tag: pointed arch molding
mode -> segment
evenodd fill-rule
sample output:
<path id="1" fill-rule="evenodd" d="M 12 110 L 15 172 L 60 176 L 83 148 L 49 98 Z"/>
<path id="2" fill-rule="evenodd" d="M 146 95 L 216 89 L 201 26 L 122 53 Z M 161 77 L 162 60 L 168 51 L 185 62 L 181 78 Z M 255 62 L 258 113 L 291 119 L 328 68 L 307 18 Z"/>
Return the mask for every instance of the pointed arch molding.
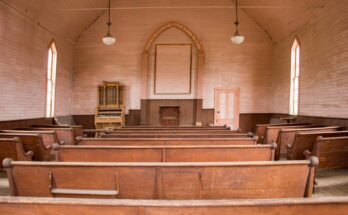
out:
<path id="1" fill-rule="evenodd" d="M 194 43 L 199 53 L 203 53 L 203 48 L 200 42 L 193 32 L 188 28 L 182 24 L 175 21 L 172 21 L 163 25 L 154 32 L 148 40 L 146 44 L 144 49 L 144 53 L 148 52 L 150 50 L 151 46 L 155 40 L 159 37 L 159 35 L 168 30 L 174 27 L 180 30 L 186 34 Z"/>
<path id="2" fill-rule="evenodd" d="M 143 51 L 142 58 L 142 82 L 141 80 L 142 86 L 141 99 L 147 99 L 148 85 L 149 60 L 149 51 L 151 47 L 157 38 L 164 32 L 172 28 L 176 28 L 180 30 L 188 36 L 192 41 L 195 45 L 198 51 L 197 56 L 197 75 L 196 96 L 197 100 L 202 98 L 202 93 L 203 77 L 205 66 L 205 54 L 201 43 L 196 35 L 187 27 L 180 23 L 175 21 L 171 21 L 161 26 L 154 31 L 148 39 Z"/>

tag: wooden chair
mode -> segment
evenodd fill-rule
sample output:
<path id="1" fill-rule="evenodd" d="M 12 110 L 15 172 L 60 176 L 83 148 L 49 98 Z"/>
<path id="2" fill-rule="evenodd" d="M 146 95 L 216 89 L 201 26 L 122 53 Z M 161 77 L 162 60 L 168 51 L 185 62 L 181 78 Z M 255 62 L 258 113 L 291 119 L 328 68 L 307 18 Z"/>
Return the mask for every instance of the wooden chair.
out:
<path id="1" fill-rule="evenodd" d="M 319 164 L 318 169 L 347 168 L 348 166 L 348 136 L 340 137 L 329 137 L 325 138 L 319 135 L 312 151 L 307 151 L 309 150 L 304 151 L 304 153 L 306 157 L 307 158 L 311 156 L 317 156 L 319 160 Z"/>
<path id="2" fill-rule="evenodd" d="M 10 192 L 12 196 L 51 197 L 77 197 L 100 198 L 139 199 L 231 199 L 272 198 L 290 198 L 311 197 L 314 183 L 314 170 L 318 163 L 317 158 L 311 156 L 310 160 L 298 161 L 282 161 L 276 162 L 272 161 L 254 162 L 216 162 L 150 163 L 133 162 L 129 163 L 123 163 L 69 162 L 42 162 L 14 161 L 5 158 L 4 164 L 10 184 Z"/>
<path id="3" fill-rule="evenodd" d="M 293 144 L 287 144 L 287 159 L 290 160 L 301 160 L 305 159 L 304 150 L 312 151 L 315 143 L 318 136 L 329 137 L 331 137 L 348 136 L 348 131 L 342 131 L 322 132 L 309 132 L 297 131 L 295 135 L 294 142 Z"/>
<path id="4" fill-rule="evenodd" d="M 17 137 L 13 137 L 15 138 L 0 138 L 0 168 L 3 168 L 2 163 L 2 161 L 6 158 L 10 158 L 17 161 L 31 161 L 32 159 L 33 153 L 34 152 L 30 151 L 25 152 L 23 148 L 20 139 Z"/>

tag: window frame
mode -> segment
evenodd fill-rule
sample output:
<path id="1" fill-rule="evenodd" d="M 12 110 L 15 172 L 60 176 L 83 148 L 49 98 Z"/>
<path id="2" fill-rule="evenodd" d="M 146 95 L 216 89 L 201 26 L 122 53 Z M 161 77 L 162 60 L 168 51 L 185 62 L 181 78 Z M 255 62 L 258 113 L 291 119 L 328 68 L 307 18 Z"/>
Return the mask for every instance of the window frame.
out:
<path id="1" fill-rule="evenodd" d="M 56 45 L 54 40 L 52 40 L 49 44 L 47 52 L 47 56 L 46 85 L 46 89 L 45 110 L 45 117 L 47 118 L 54 117 L 55 113 L 55 106 L 56 90 L 55 92 L 56 87 L 56 83 L 57 65 L 58 54 Z M 49 87 L 51 83 L 51 87 L 49 89 Z"/>
<path id="2" fill-rule="evenodd" d="M 292 115 L 299 115 L 300 109 L 300 68 L 301 58 L 300 60 L 301 52 L 301 45 L 297 36 L 292 44 L 291 50 L 290 67 L 290 88 L 289 109 L 289 114 Z"/>

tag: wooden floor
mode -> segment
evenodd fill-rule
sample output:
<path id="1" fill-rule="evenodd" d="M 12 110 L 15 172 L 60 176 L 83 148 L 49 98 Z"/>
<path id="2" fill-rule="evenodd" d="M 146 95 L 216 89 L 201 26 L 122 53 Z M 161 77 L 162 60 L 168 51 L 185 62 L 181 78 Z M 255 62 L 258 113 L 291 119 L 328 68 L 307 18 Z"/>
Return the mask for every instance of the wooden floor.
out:
<path id="1" fill-rule="evenodd" d="M 318 171 L 317 175 L 316 180 L 318 184 L 318 188 L 315 193 L 313 197 L 342 196 L 348 196 L 348 169 L 334 169 L 330 170 L 324 170 Z M 9 194 L 9 184 L 5 172 L 0 172 L 0 196 L 8 196 Z"/>

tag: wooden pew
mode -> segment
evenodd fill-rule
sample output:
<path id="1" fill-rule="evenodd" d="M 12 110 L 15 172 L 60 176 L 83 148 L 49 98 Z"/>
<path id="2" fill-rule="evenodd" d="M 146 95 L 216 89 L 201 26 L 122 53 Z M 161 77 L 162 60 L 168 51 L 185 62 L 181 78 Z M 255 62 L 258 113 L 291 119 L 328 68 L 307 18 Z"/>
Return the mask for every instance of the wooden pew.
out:
<path id="1" fill-rule="evenodd" d="M 108 215 L 165 215 L 177 215 L 181 214 L 190 215 L 251 215 L 255 214 L 260 215 L 280 215 L 278 214 L 291 215 L 299 214 L 304 215 L 346 215 L 348 210 L 348 197 L 332 197 L 310 198 L 274 199 L 252 199 L 230 200 L 157 200 L 134 200 L 92 199 L 52 198 L 22 197 L 0 197 L 0 214 L 7 214 L 12 215 L 16 214 L 55 215 L 93 215 L 97 214 Z"/>
<path id="2" fill-rule="evenodd" d="M 32 125 L 32 127 L 43 128 L 72 128 L 74 136 L 74 138 L 85 135 L 83 133 L 83 127 L 80 125 L 54 125 L 48 124 L 44 124 L 42 125 Z"/>
<path id="3" fill-rule="evenodd" d="M 266 130 L 268 126 L 295 126 L 299 125 L 300 126 L 304 125 L 308 125 L 310 124 L 302 123 L 283 123 L 279 124 L 257 124 L 256 127 L 255 132 L 258 137 L 259 137 L 258 142 L 258 143 L 262 144 L 264 140 L 266 134 Z"/>
<path id="4" fill-rule="evenodd" d="M 253 135 L 250 131 L 250 133 L 235 133 L 227 134 L 211 133 L 207 132 L 209 133 L 111 133 L 101 134 L 100 137 L 103 138 L 187 138 L 185 137 L 194 138 L 209 138 L 213 137 L 220 138 L 242 138 L 253 137 Z"/>
<path id="5" fill-rule="evenodd" d="M 300 131 L 307 132 L 316 132 L 337 131 L 342 129 L 342 127 L 336 126 L 330 126 L 328 127 L 306 128 L 281 128 L 279 131 L 277 142 L 277 148 L 275 158 L 277 160 L 279 160 L 282 154 L 286 154 L 287 150 L 286 145 L 288 144 L 293 145 L 296 133 L 297 132 L 302 132 Z"/>
<path id="6" fill-rule="evenodd" d="M 257 137 L 249 138 L 191 138 L 185 137 L 187 138 L 131 138 L 133 139 L 127 138 L 77 138 L 78 145 L 254 145 L 257 141 Z"/>
<path id="7" fill-rule="evenodd" d="M 2 163 L 2 161 L 6 158 L 10 158 L 17 161 L 30 161 L 32 160 L 33 152 L 31 151 L 25 152 L 22 145 L 20 139 L 17 137 L 13 137 L 15 138 L 0 138 L 0 158 L 1 164 L 0 168 L 3 168 Z"/>
<path id="8" fill-rule="evenodd" d="M 281 161 L 277 162 L 271 161 L 245 162 L 219 162 L 151 163 L 138 162 L 125 163 L 71 162 L 37 162 L 4 160 L 3 164 L 9 180 L 11 196 L 52 197 L 75 197 L 104 198 L 135 199 L 235 199 L 258 198 L 287 198 L 308 197 L 312 196 L 314 181 L 314 172 L 319 160 L 315 157 L 311 157 L 310 160 L 296 161 Z"/>
<path id="9" fill-rule="evenodd" d="M 277 141 L 280 129 L 285 128 L 312 128 L 319 127 L 323 127 L 325 126 L 321 126 L 303 125 L 295 125 L 291 126 L 269 126 L 266 128 L 266 132 L 265 137 L 263 141 L 263 144 L 269 144 L 273 141 Z"/>
<path id="10" fill-rule="evenodd" d="M 348 131 L 334 131 L 332 132 L 296 132 L 294 142 L 292 145 L 290 144 L 287 145 L 287 159 L 290 160 L 300 160 L 305 159 L 304 150 L 312 151 L 315 143 L 318 136 L 329 137 L 331 137 L 348 136 Z"/>
<path id="11" fill-rule="evenodd" d="M 53 145 L 54 143 L 63 144 L 64 142 L 65 141 L 60 141 L 59 142 L 58 137 L 55 131 L 42 131 L 24 130 L 0 130 L 0 133 L 12 133 L 29 134 L 41 134 L 44 143 L 46 147 Z"/>
<path id="12" fill-rule="evenodd" d="M 34 127 L 30 128 L 26 128 L 27 130 L 38 131 L 55 131 L 60 142 L 61 142 L 66 145 L 72 145 L 76 144 L 76 142 L 73 128 L 57 128 L 53 127 L 49 128 L 45 127 Z"/>
<path id="13" fill-rule="evenodd" d="M 10 133 L 0 133 L 0 138 L 13 138 L 17 137 L 20 138 L 23 148 L 25 152 L 31 151 L 34 153 L 32 157 L 32 160 L 37 161 L 47 161 L 52 159 L 51 148 L 51 146 L 46 146 L 43 142 L 42 135 L 40 134 L 30 134 Z"/>
<path id="14" fill-rule="evenodd" d="M 56 157 L 58 161 L 67 162 L 225 162 L 248 161 L 269 161 L 274 160 L 274 153 L 276 146 L 276 142 L 272 145 L 184 145 L 154 145 L 146 146 L 147 145 L 138 146 L 61 146 L 57 144 L 53 146 L 56 153 Z"/>
<path id="15" fill-rule="evenodd" d="M 307 151 L 309 150 L 304 151 L 304 153 L 306 157 L 307 158 L 313 155 L 318 156 L 319 162 L 320 162 L 318 168 L 319 169 L 343 168 L 347 168 L 348 166 L 348 136 L 340 137 L 329 137 L 325 138 L 319 135 L 312 151 Z"/>
<path id="16" fill-rule="evenodd" d="M 127 127 L 122 127 L 117 129 L 113 129 L 116 131 L 137 130 L 153 130 L 151 131 L 160 130 L 230 130 L 230 128 L 226 126 L 169 126 L 165 127 L 151 126 L 125 126 Z"/>

